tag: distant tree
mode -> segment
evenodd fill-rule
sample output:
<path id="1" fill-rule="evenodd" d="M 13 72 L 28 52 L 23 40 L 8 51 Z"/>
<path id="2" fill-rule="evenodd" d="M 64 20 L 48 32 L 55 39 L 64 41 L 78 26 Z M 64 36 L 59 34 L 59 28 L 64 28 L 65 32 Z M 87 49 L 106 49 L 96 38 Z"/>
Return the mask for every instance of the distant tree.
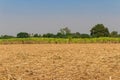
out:
<path id="1" fill-rule="evenodd" d="M 72 37 L 75 38 L 80 38 L 80 35 L 82 35 L 78 32 L 74 33 L 72 33 Z"/>
<path id="2" fill-rule="evenodd" d="M 120 37 L 120 34 L 118 34 L 118 37 Z"/>
<path id="3" fill-rule="evenodd" d="M 21 32 L 17 34 L 17 38 L 27 38 L 31 36 L 27 33 L 25 32 Z"/>
<path id="4" fill-rule="evenodd" d="M 63 38 L 67 38 L 71 36 L 71 30 L 67 27 L 63 28 L 61 28 L 59 34 L 61 33 L 61 34 Z"/>
<path id="5" fill-rule="evenodd" d="M 33 37 L 41 37 L 41 35 L 36 33 L 36 34 L 33 35 Z"/>
<path id="6" fill-rule="evenodd" d="M 43 34 L 42 38 L 43 37 L 50 38 L 55 38 L 55 35 L 52 33 L 46 33 L 48 34 Z"/>
<path id="7" fill-rule="evenodd" d="M 92 38 L 93 37 L 108 37 L 110 34 L 108 28 L 107 28 L 102 24 L 98 24 L 96 25 L 90 30 Z"/>
<path id="8" fill-rule="evenodd" d="M 110 34 L 111 37 L 118 37 L 118 32 L 116 31 L 112 31 Z"/>
<path id="9" fill-rule="evenodd" d="M 81 33 L 80 38 L 90 38 L 90 35 L 88 34 L 82 34 Z"/>
<path id="10" fill-rule="evenodd" d="M 1 39 L 5 39 L 14 38 L 14 36 L 8 35 L 1 35 L 0 39 L 1 37 Z"/>
<path id="11" fill-rule="evenodd" d="M 63 28 L 61 28 L 60 31 L 60 33 L 64 35 L 72 33 L 71 32 L 71 30 L 67 27 Z"/>
<path id="12" fill-rule="evenodd" d="M 56 34 L 56 38 L 65 38 L 65 34 L 64 36 L 63 34 L 59 32 Z"/>

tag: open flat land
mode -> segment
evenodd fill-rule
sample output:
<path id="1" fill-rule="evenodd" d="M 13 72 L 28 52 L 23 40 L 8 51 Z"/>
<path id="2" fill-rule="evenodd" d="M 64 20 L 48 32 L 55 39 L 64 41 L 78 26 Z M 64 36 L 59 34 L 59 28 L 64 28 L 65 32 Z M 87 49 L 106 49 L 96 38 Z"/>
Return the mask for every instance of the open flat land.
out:
<path id="1" fill-rule="evenodd" d="M 14 44 L 12 45 L 0 45 L 0 80 L 120 80 L 120 44 Z"/>

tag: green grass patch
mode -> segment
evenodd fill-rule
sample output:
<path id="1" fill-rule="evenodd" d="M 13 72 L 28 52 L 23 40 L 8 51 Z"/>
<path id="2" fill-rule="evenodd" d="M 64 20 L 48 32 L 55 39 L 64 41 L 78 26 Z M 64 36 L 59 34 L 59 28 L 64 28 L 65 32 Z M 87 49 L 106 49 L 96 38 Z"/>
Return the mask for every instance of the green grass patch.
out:
<path id="1" fill-rule="evenodd" d="M 114 38 L 106 37 L 103 37 L 99 38 L 70 38 L 72 39 L 64 38 L 18 38 L 4 39 L 0 39 L 0 44 L 61 44 L 76 43 L 120 43 L 120 38 Z"/>

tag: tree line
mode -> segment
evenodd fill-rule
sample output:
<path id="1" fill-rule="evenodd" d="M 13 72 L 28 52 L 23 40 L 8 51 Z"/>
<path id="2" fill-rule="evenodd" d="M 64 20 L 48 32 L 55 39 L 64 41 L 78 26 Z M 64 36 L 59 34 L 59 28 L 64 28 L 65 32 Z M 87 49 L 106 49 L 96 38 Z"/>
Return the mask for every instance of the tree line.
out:
<path id="1" fill-rule="evenodd" d="M 3 35 L 0 37 L 1 39 L 16 38 L 28 38 L 33 37 L 42 38 L 40 37 L 45 38 L 92 38 L 107 37 L 120 37 L 120 33 L 119 35 L 117 31 L 115 31 L 109 32 L 109 29 L 102 24 L 98 24 L 94 26 L 93 26 L 90 31 L 90 34 L 85 34 L 87 33 L 82 34 L 79 32 L 72 33 L 70 29 L 68 27 L 62 28 L 59 30 L 60 31 L 56 33 L 58 34 L 48 33 L 42 35 L 37 33 L 35 34 L 30 34 L 26 32 L 20 32 L 15 36 Z"/>

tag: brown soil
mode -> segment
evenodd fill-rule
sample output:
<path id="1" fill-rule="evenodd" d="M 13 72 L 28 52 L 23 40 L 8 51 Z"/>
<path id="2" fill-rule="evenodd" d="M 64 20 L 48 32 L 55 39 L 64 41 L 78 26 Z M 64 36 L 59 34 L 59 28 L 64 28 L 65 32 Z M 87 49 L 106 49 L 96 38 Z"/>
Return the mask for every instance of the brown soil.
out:
<path id="1" fill-rule="evenodd" d="M 18 44 L 15 45 L 0 45 L 0 80 L 120 80 L 120 44 Z"/>

